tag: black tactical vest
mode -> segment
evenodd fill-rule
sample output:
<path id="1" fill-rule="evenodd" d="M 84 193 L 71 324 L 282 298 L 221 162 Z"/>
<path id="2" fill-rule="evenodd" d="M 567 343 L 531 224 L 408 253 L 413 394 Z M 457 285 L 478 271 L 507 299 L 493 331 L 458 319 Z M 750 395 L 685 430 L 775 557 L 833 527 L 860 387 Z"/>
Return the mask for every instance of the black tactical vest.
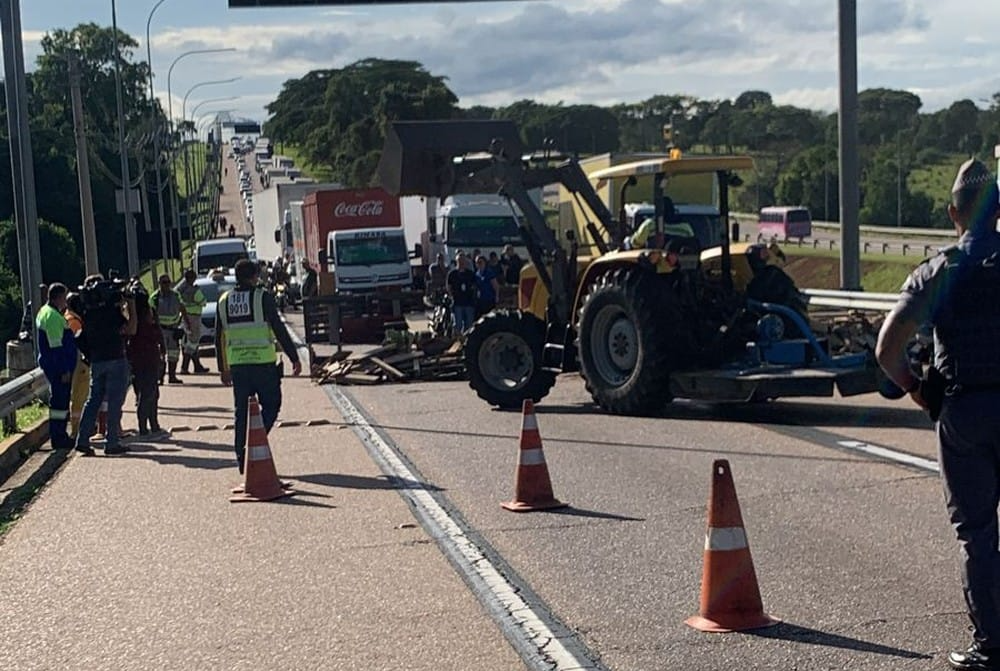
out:
<path id="1" fill-rule="evenodd" d="M 942 251 L 947 257 L 940 307 L 934 319 L 937 367 L 950 383 L 969 386 L 1000 386 L 1000 257 L 996 254 L 979 261 L 972 260 L 958 248 L 952 247 Z"/>

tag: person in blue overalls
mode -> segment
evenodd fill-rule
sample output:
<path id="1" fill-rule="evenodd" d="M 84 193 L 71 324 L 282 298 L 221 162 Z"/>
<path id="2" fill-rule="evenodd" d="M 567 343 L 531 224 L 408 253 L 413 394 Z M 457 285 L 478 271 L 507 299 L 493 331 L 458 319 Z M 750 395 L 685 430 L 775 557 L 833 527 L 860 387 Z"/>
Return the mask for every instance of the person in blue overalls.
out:
<path id="1" fill-rule="evenodd" d="M 948 662 L 955 669 L 1000 669 L 1000 616 L 998 512 L 1000 501 L 1000 413 L 1000 356 L 996 344 L 1000 339 L 1000 233 L 996 231 L 1000 197 L 996 179 L 982 162 L 972 158 L 961 165 L 953 187 L 948 212 L 960 239 L 920 265 L 904 283 L 899 301 L 885 321 L 879 335 L 876 354 L 888 377 L 936 420 L 940 468 L 948 512 L 962 552 L 963 589 L 972 626 L 973 642 L 967 649 L 949 653 Z M 920 325 L 933 325 L 935 346 L 934 365 L 926 374 L 912 370 L 906 347 Z"/>
<path id="2" fill-rule="evenodd" d="M 49 432 L 53 449 L 71 449 L 74 445 L 66 430 L 69 419 L 72 375 L 77 362 L 77 348 L 74 335 L 63 314 L 67 306 L 67 287 L 60 283 L 52 283 L 48 291 L 48 301 L 41 309 L 36 318 L 36 329 L 38 336 L 38 363 L 50 385 L 49 420 Z"/>

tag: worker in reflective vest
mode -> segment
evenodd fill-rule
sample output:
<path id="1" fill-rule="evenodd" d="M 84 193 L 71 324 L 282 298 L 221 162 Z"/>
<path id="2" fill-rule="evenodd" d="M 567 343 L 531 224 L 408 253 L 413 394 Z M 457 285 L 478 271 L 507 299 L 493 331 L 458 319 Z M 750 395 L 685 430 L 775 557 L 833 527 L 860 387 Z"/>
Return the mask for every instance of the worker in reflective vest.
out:
<path id="1" fill-rule="evenodd" d="M 169 382 L 177 384 L 183 382 L 176 376 L 180 350 L 180 341 L 185 333 L 181 323 L 190 321 L 187 315 L 182 301 L 179 294 L 173 289 L 173 284 L 169 275 L 164 274 L 159 277 L 159 287 L 150 297 L 149 301 L 157 321 L 162 331 L 167 360 L 166 367 Z M 162 372 L 160 378 L 160 385 L 164 381 Z"/>
<path id="2" fill-rule="evenodd" d="M 38 362 L 50 386 L 49 417 L 49 432 L 53 449 L 69 449 L 73 446 L 67 431 L 69 417 L 72 375 L 77 363 L 77 348 L 74 335 L 63 314 L 66 307 L 67 286 L 54 282 L 48 289 L 48 301 L 41 309 L 36 318 L 36 328 L 38 340 Z"/>
<path id="3" fill-rule="evenodd" d="M 177 289 L 188 318 L 188 326 L 182 350 L 181 371 L 185 374 L 189 374 L 191 365 L 193 362 L 195 373 L 207 373 L 209 369 L 201 364 L 198 350 L 201 334 L 201 316 L 206 302 L 206 298 L 201 290 L 195 283 L 197 276 L 194 270 L 188 269 L 184 275 L 184 280 Z"/>
<path id="4" fill-rule="evenodd" d="M 248 401 L 250 396 L 256 395 L 261 408 L 261 415 L 265 430 L 269 431 L 276 420 L 281 406 L 281 374 L 276 349 L 276 343 L 292 363 L 293 376 L 301 373 L 301 364 L 294 343 L 279 316 L 273 296 L 258 285 L 259 267 L 246 259 L 238 261 L 235 268 L 237 287 L 221 296 L 218 303 L 215 345 L 218 366 L 223 384 L 233 386 L 235 409 L 235 436 L 234 445 L 239 471 L 243 473 L 248 421 Z"/>

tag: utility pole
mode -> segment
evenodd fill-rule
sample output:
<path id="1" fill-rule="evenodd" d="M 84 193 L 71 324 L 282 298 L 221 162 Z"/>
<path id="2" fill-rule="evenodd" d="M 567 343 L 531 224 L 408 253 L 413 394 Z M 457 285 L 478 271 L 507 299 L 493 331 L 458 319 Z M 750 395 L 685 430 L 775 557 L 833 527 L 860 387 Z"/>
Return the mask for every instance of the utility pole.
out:
<path id="1" fill-rule="evenodd" d="M 132 215 L 131 178 L 129 167 L 128 152 L 126 144 L 125 119 L 123 104 L 120 61 L 121 57 L 118 46 L 118 35 L 115 0 L 112 0 L 113 55 L 116 86 L 116 101 L 118 122 L 119 150 L 121 158 L 121 175 L 123 194 L 125 235 L 127 256 L 128 276 L 133 277 L 138 275 L 139 269 L 138 251 L 134 219 Z"/>
<path id="2" fill-rule="evenodd" d="M 856 0 L 839 0 L 838 24 L 840 89 L 839 94 L 839 167 L 840 177 L 839 190 L 841 233 L 841 288 L 845 290 L 860 290 L 860 263 L 858 147 L 857 39 L 857 13 Z"/>
<path id="3" fill-rule="evenodd" d="M 78 54 L 72 52 L 69 58 L 69 72 L 74 130 L 76 145 L 78 179 L 80 199 L 85 267 L 86 274 L 91 275 L 99 272 L 98 250 L 96 237 L 88 152 L 81 92 Z"/>
<path id="4" fill-rule="evenodd" d="M 19 0 L 0 0 L 0 35 L 2 39 L 8 128 L 11 156 L 14 210 L 17 230 L 20 279 L 24 312 L 32 316 L 42 305 L 42 295 L 40 285 L 42 280 L 33 159 L 28 120 L 27 95 L 23 53 Z"/>

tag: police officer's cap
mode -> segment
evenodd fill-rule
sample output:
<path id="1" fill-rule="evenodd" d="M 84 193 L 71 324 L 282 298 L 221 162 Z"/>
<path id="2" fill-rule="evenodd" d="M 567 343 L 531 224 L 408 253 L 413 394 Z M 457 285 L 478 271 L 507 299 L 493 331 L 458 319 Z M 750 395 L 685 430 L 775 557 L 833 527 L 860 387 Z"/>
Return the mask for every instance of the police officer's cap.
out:
<path id="1" fill-rule="evenodd" d="M 953 194 L 963 191 L 979 191 L 984 185 L 995 183 L 995 178 L 985 164 L 977 158 L 970 158 L 960 166 L 951 190 Z"/>

